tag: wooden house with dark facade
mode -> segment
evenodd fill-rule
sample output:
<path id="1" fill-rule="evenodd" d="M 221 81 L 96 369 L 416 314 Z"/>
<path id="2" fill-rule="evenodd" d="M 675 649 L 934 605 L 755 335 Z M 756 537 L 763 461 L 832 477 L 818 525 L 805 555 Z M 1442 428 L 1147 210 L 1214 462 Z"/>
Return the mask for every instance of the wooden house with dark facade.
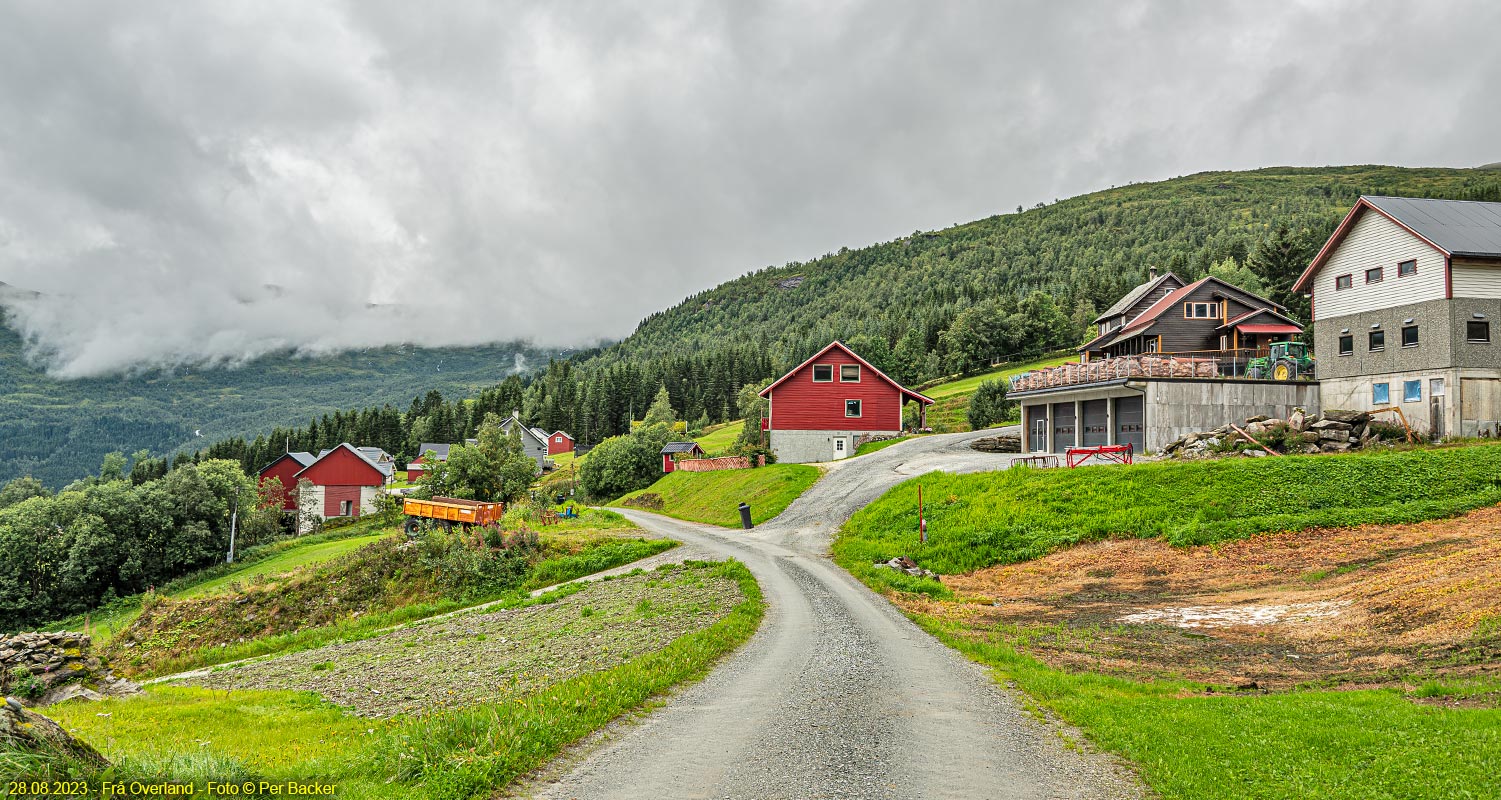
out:
<path id="1" fill-rule="evenodd" d="M 1188 285 L 1171 272 L 1140 285 L 1098 319 L 1100 335 L 1079 349 L 1083 361 L 1147 353 L 1202 354 L 1255 350 L 1302 333 L 1303 327 L 1288 315 L 1288 308 L 1209 275 Z"/>
<path id="2" fill-rule="evenodd" d="M 1283 418 L 1295 407 L 1318 410 L 1317 384 L 1301 375 L 1301 380 L 1274 381 L 1248 377 L 1248 366 L 1271 342 L 1286 341 L 1304 331 L 1284 306 L 1211 276 L 1187 284 L 1172 272 L 1159 276 L 1153 270 L 1148 281 L 1134 288 L 1097 318 L 1098 336 L 1079 348 L 1080 360 L 1014 377 L 1007 397 L 1021 404 L 1024 449 L 1030 452 L 1061 452 L 1073 447 L 1130 444 L 1139 452 L 1152 452 L 1185 433 L 1206 430 L 1256 414 Z"/>

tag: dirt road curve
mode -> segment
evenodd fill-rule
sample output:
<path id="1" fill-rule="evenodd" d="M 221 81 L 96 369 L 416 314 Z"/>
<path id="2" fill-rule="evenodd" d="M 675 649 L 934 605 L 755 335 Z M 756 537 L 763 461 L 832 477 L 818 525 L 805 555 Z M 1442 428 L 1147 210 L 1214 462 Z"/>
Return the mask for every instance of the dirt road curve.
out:
<path id="1" fill-rule="evenodd" d="M 976 433 L 913 440 L 839 465 L 781 516 L 748 534 L 636 512 L 624 513 L 643 527 L 713 553 L 743 560 L 758 578 L 770 606 L 759 633 L 703 681 L 672 697 L 664 707 L 578 759 L 563 775 L 528 788 L 535 796 L 549 798 L 1107 798 L 1142 796 L 1138 783 L 1109 757 L 1070 750 L 1054 729 L 1032 718 L 982 670 L 929 637 L 825 557 L 832 534 L 849 515 L 899 481 L 930 470 L 971 471 L 1000 468 L 1009 458 L 973 452 L 966 444 Z"/>

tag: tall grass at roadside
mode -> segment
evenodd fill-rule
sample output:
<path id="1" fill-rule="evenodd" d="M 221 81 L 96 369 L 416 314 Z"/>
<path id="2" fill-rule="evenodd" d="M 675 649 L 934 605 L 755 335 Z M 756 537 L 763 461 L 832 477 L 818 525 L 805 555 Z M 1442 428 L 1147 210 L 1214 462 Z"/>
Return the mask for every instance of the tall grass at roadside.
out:
<path id="1" fill-rule="evenodd" d="M 155 664 L 154 675 L 171 674 L 255 657 L 307 650 L 338 641 L 355 641 L 377 635 L 390 627 L 497 600 L 511 608 L 530 601 L 528 594 L 531 590 L 581 577 L 638 560 L 677 546 L 674 540 L 628 540 L 603 544 L 579 553 L 541 561 L 534 567 L 532 575 L 522 587 L 494 594 L 407 604 L 390 610 L 366 614 L 319 627 L 305 628 L 225 646 L 205 646 L 165 659 Z"/>
<path id="2" fill-rule="evenodd" d="M 1501 444 L 1326 456 L 1173 462 L 1047 470 L 1014 470 L 958 476 L 935 472 L 901 484 L 850 518 L 833 548 L 837 561 L 861 577 L 877 580 L 891 571 L 870 569 L 871 563 L 904 553 L 933 571 L 952 574 L 1039 557 L 1057 548 L 1113 537 L 1160 538 L 1179 546 L 1209 544 L 1266 532 L 1375 523 L 1398 524 L 1449 516 L 1501 501 Z M 929 542 L 917 544 L 917 486 L 923 489 Z M 930 583 L 903 582 L 898 588 L 942 593 Z"/>

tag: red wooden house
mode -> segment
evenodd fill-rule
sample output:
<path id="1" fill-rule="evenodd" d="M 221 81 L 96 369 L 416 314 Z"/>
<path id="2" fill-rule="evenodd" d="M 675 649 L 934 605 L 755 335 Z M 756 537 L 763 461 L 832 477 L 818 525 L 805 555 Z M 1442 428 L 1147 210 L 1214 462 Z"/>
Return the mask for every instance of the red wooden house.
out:
<path id="1" fill-rule="evenodd" d="M 897 383 L 837 340 L 763 390 L 760 395 L 769 399 L 767 428 L 771 447 L 779 462 L 796 463 L 827 461 L 852 455 L 860 439 L 878 435 L 898 435 L 902 430 L 903 407 L 908 400 L 917 402 L 924 421 L 926 407 L 934 401 Z"/>
<path id="2" fill-rule="evenodd" d="M 296 474 L 314 462 L 316 458 L 309 452 L 288 452 L 274 460 L 259 471 L 259 483 L 264 484 L 272 478 L 279 479 L 282 499 L 281 506 L 284 511 L 296 511 L 298 507 Z"/>
<path id="3" fill-rule="evenodd" d="M 575 441 L 573 437 L 565 432 L 557 430 L 547 438 L 548 444 L 547 454 L 550 456 L 555 455 L 574 452 L 575 446 Z"/>
<path id="4" fill-rule="evenodd" d="M 312 485 L 300 495 L 301 508 L 307 512 L 322 518 L 341 517 L 357 517 L 375 510 L 375 500 L 381 487 L 391 482 L 394 472 L 392 464 L 375 456 L 373 452 L 363 452 L 346 442 L 336 447 L 322 452 L 317 459 L 294 475 L 296 481 L 306 480 Z"/>

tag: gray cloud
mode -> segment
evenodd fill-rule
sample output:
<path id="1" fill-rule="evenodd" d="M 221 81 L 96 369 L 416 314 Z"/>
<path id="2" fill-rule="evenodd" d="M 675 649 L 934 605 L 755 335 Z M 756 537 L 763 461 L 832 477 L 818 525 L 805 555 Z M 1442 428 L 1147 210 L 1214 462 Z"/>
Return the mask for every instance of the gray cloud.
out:
<path id="1" fill-rule="evenodd" d="M 221 2 L 50 3 L 0 0 L 0 280 L 45 293 L 39 301 L 11 302 L 13 317 L 59 376 L 91 375 L 144 366 L 242 360 L 276 348 L 328 350 L 401 341 L 443 346 L 527 337 L 562 345 L 627 334 L 642 316 L 744 271 L 1118 184 L 1207 170 L 1285 164 L 1378 163 L 1467 166 L 1501 159 L 1495 143 L 1501 6 L 1482 2 L 1426 4 L 1420 15 L 1401 2 L 1215 3 L 1078 2 L 917 4 L 896 2 L 599 4 Z"/>

